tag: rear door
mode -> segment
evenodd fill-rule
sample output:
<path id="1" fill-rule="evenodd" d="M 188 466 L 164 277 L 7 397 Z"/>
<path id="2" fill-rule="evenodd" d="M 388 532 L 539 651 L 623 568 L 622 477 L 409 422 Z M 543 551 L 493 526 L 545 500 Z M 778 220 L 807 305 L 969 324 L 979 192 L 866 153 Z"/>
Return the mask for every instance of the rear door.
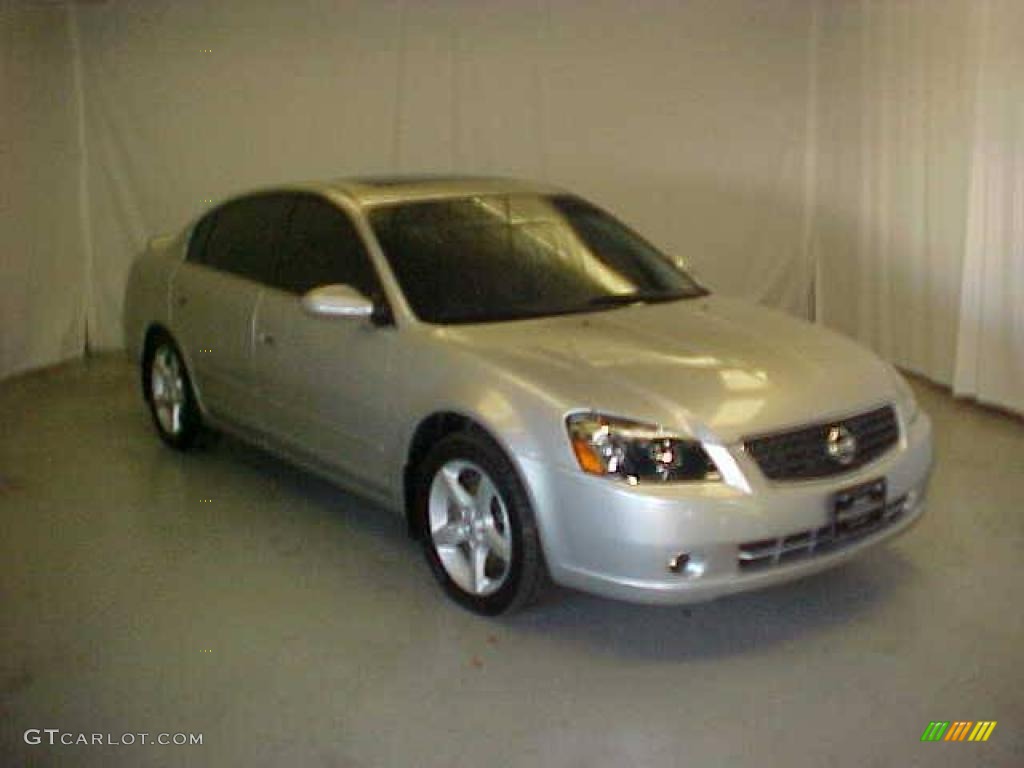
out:
<path id="1" fill-rule="evenodd" d="M 229 202 L 200 222 L 195 229 L 186 262 L 176 274 L 172 288 L 172 327 L 189 363 L 203 404 L 215 416 L 248 426 L 252 424 L 257 407 L 252 375 L 253 314 L 259 293 L 274 274 L 277 245 L 285 227 L 292 202 L 290 195 L 274 194 L 256 195 Z"/>
<path id="2" fill-rule="evenodd" d="M 390 369 L 395 337 L 394 327 L 364 319 L 313 317 L 302 308 L 301 296 L 317 286 L 347 283 L 381 305 L 385 300 L 378 277 L 350 216 L 330 202 L 315 195 L 299 195 L 281 248 L 281 262 L 274 288 L 269 288 L 261 295 L 254 321 L 253 369 L 263 400 L 261 429 L 282 442 L 359 480 L 362 484 L 379 489 L 385 488 L 384 457 L 394 431 Z"/>

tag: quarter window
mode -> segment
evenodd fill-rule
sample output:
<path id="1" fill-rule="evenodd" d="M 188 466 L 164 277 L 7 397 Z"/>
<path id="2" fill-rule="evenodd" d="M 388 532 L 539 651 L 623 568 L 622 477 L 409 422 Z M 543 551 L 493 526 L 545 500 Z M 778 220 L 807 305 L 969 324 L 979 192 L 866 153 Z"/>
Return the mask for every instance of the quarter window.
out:
<path id="1" fill-rule="evenodd" d="M 193 228 L 188 247 L 187 260 L 191 262 L 200 263 L 205 263 L 205 254 L 210 235 L 216 224 L 216 218 L 217 212 L 215 211 L 202 218 Z"/>

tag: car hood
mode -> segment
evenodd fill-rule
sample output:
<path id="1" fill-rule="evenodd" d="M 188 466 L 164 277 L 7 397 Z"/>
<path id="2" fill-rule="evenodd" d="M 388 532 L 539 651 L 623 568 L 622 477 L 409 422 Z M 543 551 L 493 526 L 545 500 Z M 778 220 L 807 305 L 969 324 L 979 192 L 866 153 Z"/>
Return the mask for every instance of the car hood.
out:
<path id="1" fill-rule="evenodd" d="M 703 439 L 728 442 L 747 436 L 843 415 L 897 399 L 891 368 L 870 352 L 843 336 L 784 314 L 737 300 L 711 296 L 698 299 L 627 307 L 586 314 L 447 328 L 445 334 L 515 379 L 537 389 L 565 410 L 590 409 L 682 430 Z"/>

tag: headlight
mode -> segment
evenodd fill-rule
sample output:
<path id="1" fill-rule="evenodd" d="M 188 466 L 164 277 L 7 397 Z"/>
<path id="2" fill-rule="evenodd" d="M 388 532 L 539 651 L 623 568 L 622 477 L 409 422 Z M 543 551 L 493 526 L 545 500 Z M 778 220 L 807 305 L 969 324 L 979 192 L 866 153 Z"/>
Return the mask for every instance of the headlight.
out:
<path id="1" fill-rule="evenodd" d="M 720 480 L 719 472 L 699 442 L 682 438 L 665 432 L 658 427 L 592 413 L 579 413 L 568 416 L 566 424 L 573 450 L 580 467 L 587 473 L 618 478 L 633 484 L 640 482 L 684 482 Z"/>
<path id="2" fill-rule="evenodd" d="M 912 425 L 919 415 L 919 407 L 913 392 L 910 386 L 904 377 L 897 371 L 893 368 L 893 374 L 897 391 L 898 405 L 907 426 Z"/>

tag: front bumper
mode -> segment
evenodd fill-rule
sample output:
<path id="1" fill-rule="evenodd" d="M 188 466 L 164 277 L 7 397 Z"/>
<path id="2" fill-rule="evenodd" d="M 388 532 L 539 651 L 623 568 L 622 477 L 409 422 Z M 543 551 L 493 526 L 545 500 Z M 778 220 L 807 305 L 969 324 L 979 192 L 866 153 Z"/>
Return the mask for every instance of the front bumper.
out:
<path id="1" fill-rule="evenodd" d="M 924 412 L 902 433 L 898 445 L 877 460 L 847 474 L 816 481 L 773 483 L 764 478 L 752 460 L 737 445 L 727 448 L 745 482 L 660 486 L 650 485 L 632 486 L 519 456 L 518 461 L 531 492 L 548 568 L 555 583 L 614 598 L 636 602 L 675 604 L 706 601 L 732 593 L 762 588 L 830 568 L 907 529 L 922 515 L 932 461 L 931 424 Z M 830 502 L 836 491 L 884 476 L 890 517 L 856 535 L 837 539 L 819 538 L 830 524 Z M 749 562 L 751 552 L 764 553 L 767 542 L 776 541 L 775 555 Z M 668 566 L 681 554 L 686 554 L 685 566 L 673 570 Z"/>

